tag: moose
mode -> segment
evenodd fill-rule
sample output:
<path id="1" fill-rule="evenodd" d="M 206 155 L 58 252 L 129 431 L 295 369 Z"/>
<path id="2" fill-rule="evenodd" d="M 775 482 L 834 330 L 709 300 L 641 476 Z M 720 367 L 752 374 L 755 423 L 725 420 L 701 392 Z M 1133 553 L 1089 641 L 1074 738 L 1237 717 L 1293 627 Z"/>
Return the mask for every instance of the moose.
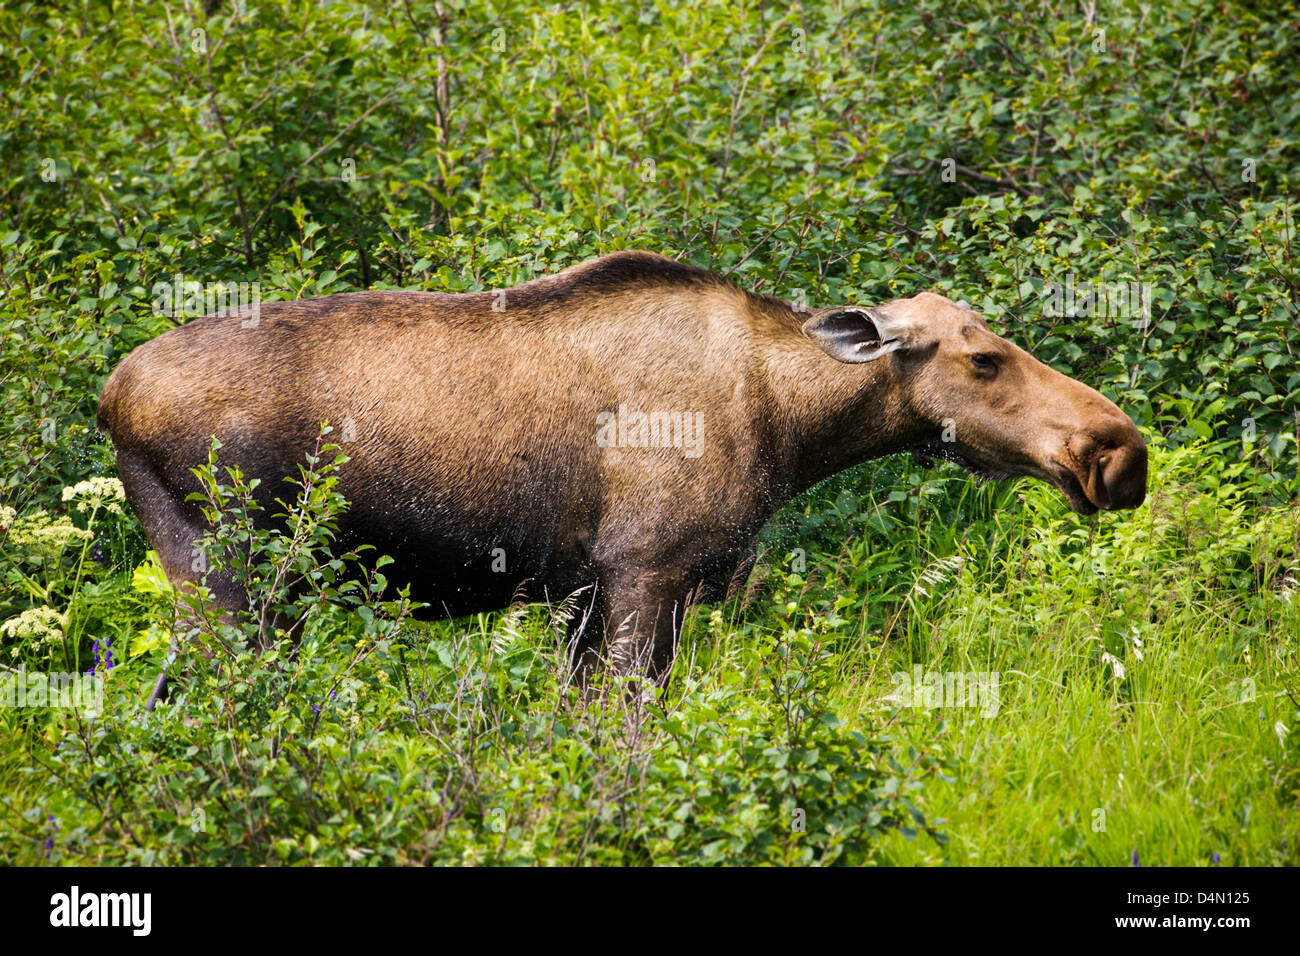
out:
<path id="1" fill-rule="evenodd" d="M 1055 485 L 1077 513 L 1136 508 L 1146 497 L 1147 449 L 1135 424 L 1111 401 L 995 334 L 973 309 L 930 291 L 880 304 L 811 308 L 744 290 L 712 272 L 649 252 L 622 250 L 507 289 L 460 294 L 376 290 L 260 304 L 255 322 L 239 311 L 196 319 L 139 346 L 120 363 L 104 386 L 97 420 L 114 445 L 125 493 L 173 585 L 197 585 L 190 554 L 206 528 L 200 508 L 188 500 L 214 435 L 223 443 L 223 461 L 262 481 L 256 495 L 268 515 L 283 480 L 315 445 L 322 421 L 346 422 L 341 490 L 351 504 L 338 525 L 338 540 L 394 558 L 385 573 L 431 613 L 456 616 L 505 607 L 515 599 L 550 600 L 585 592 L 586 615 L 570 637 L 574 663 L 663 679 L 671 666 L 683 614 L 692 602 L 717 600 L 748 566 L 757 532 L 781 506 L 812 485 L 860 462 L 904 451 L 951 460 L 984 477 L 1032 476 Z M 233 616 L 248 596 L 215 570 L 205 580 L 219 606 Z"/>

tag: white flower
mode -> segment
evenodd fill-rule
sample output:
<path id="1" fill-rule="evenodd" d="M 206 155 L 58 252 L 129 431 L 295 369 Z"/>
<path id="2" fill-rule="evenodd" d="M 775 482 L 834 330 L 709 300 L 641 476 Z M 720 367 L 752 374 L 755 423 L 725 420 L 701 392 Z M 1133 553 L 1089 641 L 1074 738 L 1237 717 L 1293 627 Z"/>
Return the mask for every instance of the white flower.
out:
<path id="1" fill-rule="evenodd" d="M 16 518 L 10 527 L 8 535 L 9 543 L 43 557 L 55 557 L 74 544 L 92 540 L 94 535 L 88 530 L 78 528 L 65 518 L 55 520 L 42 509 L 33 513 Z"/>
<path id="2" fill-rule="evenodd" d="M 1103 663 L 1107 664 L 1111 667 L 1114 679 L 1118 682 L 1123 680 L 1126 672 L 1123 663 L 1113 655 L 1103 650 L 1101 657 Z"/>
<path id="3" fill-rule="evenodd" d="M 0 626 L 0 633 L 17 641 L 32 640 L 42 644 L 52 645 L 61 642 L 68 623 L 67 616 L 47 606 L 28 608 L 18 616 L 7 620 Z"/>
<path id="4" fill-rule="evenodd" d="M 1134 658 L 1138 661 L 1143 661 L 1143 645 L 1136 627 L 1132 627 L 1130 631 L 1129 640 Z"/>
<path id="5" fill-rule="evenodd" d="M 78 511 L 82 513 L 103 508 L 114 513 L 121 513 L 120 502 L 125 501 L 125 494 L 121 481 L 115 478 L 99 477 L 92 477 L 69 487 L 65 487 L 62 492 L 62 500 L 66 502 L 76 500 Z"/>

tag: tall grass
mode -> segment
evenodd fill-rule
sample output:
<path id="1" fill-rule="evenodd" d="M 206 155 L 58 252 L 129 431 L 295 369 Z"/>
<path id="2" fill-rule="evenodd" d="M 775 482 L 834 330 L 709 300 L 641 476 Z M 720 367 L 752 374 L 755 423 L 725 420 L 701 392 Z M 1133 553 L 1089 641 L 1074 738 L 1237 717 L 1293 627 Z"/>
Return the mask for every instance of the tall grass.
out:
<path id="1" fill-rule="evenodd" d="M 240 653 L 236 632 L 212 630 L 222 653 L 182 655 L 180 695 L 151 716 L 141 706 L 164 655 L 157 641 L 139 641 L 109 674 L 103 715 L 4 708 L 0 753 L 0 856 L 11 862 L 354 863 L 1295 864 L 1300 781 L 1296 661 L 1299 514 L 1291 490 L 1205 442 L 1171 450 L 1153 439 L 1151 496 L 1140 511 L 1081 519 L 1043 484 L 983 485 L 952 470 L 923 471 L 897 458 L 831 480 L 788 508 L 763 535 L 761 559 L 744 596 L 690 615 L 671 684 L 643 714 L 628 714 L 625 694 L 586 696 L 570 684 L 557 634 L 565 608 L 523 607 L 451 622 L 381 624 L 383 603 L 348 608 L 308 598 L 286 614 L 306 635 L 296 651 L 276 638 L 262 655 Z M 149 566 L 85 567 L 82 560 L 65 571 L 106 594 L 153 588 Z M 300 500 L 298 539 L 328 568 L 328 518 L 341 503 L 327 495 Z M 98 609 L 121 632 L 167 630 L 167 607 L 137 599 Z M 218 534 L 252 534 L 262 578 L 285 550 L 236 517 Z M 961 674 L 983 697 L 918 694 L 909 684 Z M 216 498 L 227 507 L 242 501 L 237 485 Z"/>
<path id="2" fill-rule="evenodd" d="M 948 847 L 890 839 L 887 853 L 896 861 L 995 864 L 1261 864 L 1299 861 L 1297 706 L 1297 541 L 1300 513 L 1276 484 L 1260 482 L 1248 464 L 1225 465 L 1224 448 L 1200 443 L 1173 450 L 1154 445 L 1151 497 L 1139 512 L 1082 519 L 1066 513 L 1053 491 L 1037 483 L 992 490 L 963 480 L 929 509 L 924 478 L 908 496 L 914 515 L 895 524 L 890 507 L 869 493 L 842 521 L 862 531 L 824 559 L 813 583 L 801 588 L 801 609 L 835 605 L 857 619 L 845 627 L 835 699 L 843 713 L 868 716 L 908 746 L 937 759 L 947 770 L 927 794 L 927 812 L 946 821 Z M 992 717 L 976 706 L 891 706 L 899 679 L 918 665 L 926 673 L 997 673 L 1000 706 Z"/>

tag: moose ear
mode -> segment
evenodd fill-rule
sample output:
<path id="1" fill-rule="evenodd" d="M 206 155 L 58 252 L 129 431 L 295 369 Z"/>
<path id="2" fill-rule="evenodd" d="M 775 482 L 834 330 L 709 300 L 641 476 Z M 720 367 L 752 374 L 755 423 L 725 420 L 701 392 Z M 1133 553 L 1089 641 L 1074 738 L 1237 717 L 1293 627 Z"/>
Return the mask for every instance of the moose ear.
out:
<path id="1" fill-rule="evenodd" d="M 905 347 L 906 343 L 906 324 L 878 308 L 853 306 L 826 309 L 804 322 L 802 332 L 831 357 L 846 363 L 866 363 Z"/>

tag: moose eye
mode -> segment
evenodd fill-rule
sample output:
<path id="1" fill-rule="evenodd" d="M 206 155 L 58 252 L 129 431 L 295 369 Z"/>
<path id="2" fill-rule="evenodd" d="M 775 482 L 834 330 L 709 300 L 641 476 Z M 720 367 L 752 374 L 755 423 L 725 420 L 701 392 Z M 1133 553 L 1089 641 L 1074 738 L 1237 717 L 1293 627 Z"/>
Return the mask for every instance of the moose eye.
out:
<path id="1" fill-rule="evenodd" d="M 994 358 L 988 354 L 980 353 L 971 355 L 971 360 L 976 369 L 987 372 L 995 372 L 997 369 L 997 364 Z"/>

